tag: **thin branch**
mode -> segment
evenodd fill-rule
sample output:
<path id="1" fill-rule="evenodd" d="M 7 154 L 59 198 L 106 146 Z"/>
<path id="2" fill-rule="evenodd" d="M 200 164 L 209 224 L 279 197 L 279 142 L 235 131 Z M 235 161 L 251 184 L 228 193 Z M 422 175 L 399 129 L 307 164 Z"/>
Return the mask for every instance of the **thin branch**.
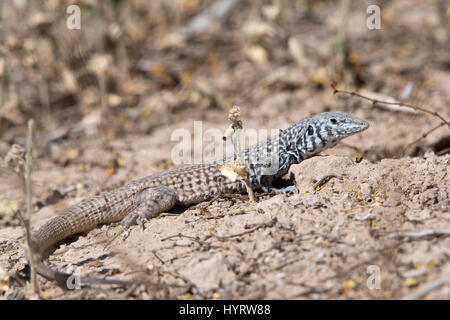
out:
<path id="1" fill-rule="evenodd" d="M 31 219 L 32 201 L 32 181 L 31 176 L 32 154 L 32 148 L 33 128 L 34 122 L 32 118 L 28 122 L 27 140 L 26 144 L 25 165 L 25 169 L 23 177 L 24 181 L 24 188 L 26 200 L 26 217 L 22 220 L 25 226 L 27 242 L 29 250 L 29 254 L 31 274 L 31 284 L 33 292 L 37 294 L 39 293 L 36 275 L 36 262 L 37 262 L 35 253 L 33 251 L 34 245 L 32 244 L 30 223 Z"/>
<path id="2" fill-rule="evenodd" d="M 403 151 L 405 154 L 406 152 L 410 147 L 418 142 L 422 139 L 423 139 L 427 136 L 432 132 L 445 125 L 443 122 L 438 125 L 434 127 L 428 131 L 422 134 L 422 136 L 405 146 L 405 147 Z"/>
<path id="3" fill-rule="evenodd" d="M 224 19 L 228 15 L 229 15 L 239 2 L 238 0 L 218 0 L 208 8 L 190 20 L 187 26 L 181 29 L 181 33 L 186 36 L 189 36 L 198 33 L 205 32 L 211 29 L 211 25 L 215 22 Z"/>
<path id="4" fill-rule="evenodd" d="M 410 104 L 401 102 L 389 102 L 371 98 L 363 95 L 357 92 L 337 89 L 335 85 L 333 84 L 332 83 L 332 87 L 334 91 L 333 94 L 341 93 L 359 97 L 366 100 L 371 101 L 374 106 L 376 103 L 380 103 L 388 105 L 395 105 L 407 107 L 432 115 L 438 118 L 442 121 L 443 124 L 447 124 L 447 125 L 450 129 L 450 123 L 438 113 L 434 111 L 433 111 Z"/>
<path id="5" fill-rule="evenodd" d="M 447 283 L 450 282 L 450 275 L 444 275 L 446 276 L 442 277 L 435 281 L 427 285 L 422 289 L 417 291 L 417 292 L 410 294 L 402 298 L 402 300 L 414 300 L 419 299 L 424 297 L 433 291 L 438 289 Z"/>
<path id="6" fill-rule="evenodd" d="M 266 228 L 270 228 L 274 226 L 277 222 L 277 218 L 273 218 L 271 221 L 264 223 L 257 224 L 256 226 L 248 230 L 244 231 L 243 232 L 230 235 L 222 236 L 217 235 L 212 233 L 204 238 L 203 241 L 205 241 L 212 237 L 213 237 L 220 241 L 226 241 L 232 239 L 232 238 L 241 237 L 247 234 L 253 233 L 254 232 L 261 228 L 265 229 Z"/>
<path id="7" fill-rule="evenodd" d="M 414 231 L 409 231 L 401 232 L 403 231 L 395 232 L 394 232 L 388 235 L 388 238 L 397 239 L 406 241 L 419 240 L 438 237 L 443 236 L 450 236 L 450 229 L 446 230 L 446 229 L 441 230 L 427 229 L 428 230 Z"/>
<path id="8" fill-rule="evenodd" d="M 333 178 L 341 178 L 341 176 L 338 176 L 334 174 L 329 175 L 325 176 L 322 178 L 317 182 L 313 185 L 313 190 L 316 192 L 321 190 L 323 186 Z"/>
<path id="9" fill-rule="evenodd" d="M 250 172 L 249 167 L 245 164 L 245 160 L 243 156 L 243 151 L 240 143 L 241 141 L 241 134 L 243 126 L 240 118 L 240 109 L 237 105 L 232 107 L 229 112 L 229 119 L 232 124 L 226 131 L 222 138 L 225 140 L 231 136 L 233 144 L 234 149 L 234 153 L 238 163 L 218 165 L 222 174 L 231 180 L 234 181 L 236 175 L 240 177 L 243 181 L 246 187 L 250 202 L 255 202 L 255 197 L 254 192 L 251 186 L 250 176 Z"/>

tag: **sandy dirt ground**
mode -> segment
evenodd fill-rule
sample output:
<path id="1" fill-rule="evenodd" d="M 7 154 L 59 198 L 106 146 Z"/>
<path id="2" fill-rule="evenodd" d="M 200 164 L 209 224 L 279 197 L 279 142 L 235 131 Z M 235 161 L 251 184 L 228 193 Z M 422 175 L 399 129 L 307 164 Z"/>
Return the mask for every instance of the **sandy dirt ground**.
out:
<path id="1" fill-rule="evenodd" d="M 227 198 L 200 204 L 179 213 L 163 215 L 146 223 L 144 231 L 140 226 L 132 227 L 128 237 L 118 239 L 108 246 L 101 242 L 120 229 L 103 227 L 92 231 L 60 247 L 50 258 L 49 265 L 60 270 L 73 271 L 76 266 L 79 272 L 100 277 L 107 276 L 120 279 L 140 279 L 147 285 L 135 291 L 131 296 L 146 298 L 167 298 L 280 299 L 303 298 L 323 299 L 332 298 L 401 298 L 415 293 L 444 278 L 450 273 L 448 231 L 450 227 L 449 202 L 449 157 L 428 153 L 418 158 L 384 159 L 380 161 L 352 160 L 352 151 L 338 147 L 324 155 L 309 159 L 290 169 L 300 193 L 289 195 L 261 195 L 256 203 L 250 203 L 246 197 Z M 2 245 L 1 268 L 10 272 L 24 269 L 23 229 L 15 225 L 1 228 L 0 239 Z M 71 193 L 63 203 L 43 207 L 33 216 L 36 228 L 62 208 L 77 202 L 91 193 L 91 187 Z M 48 192 L 80 181 L 78 165 L 71 170 L 63 169 L 52 173 L 57 177 L 71 176 L 63 181 L 53 180 L 42 167 L 42 176 L 36 171 L 36 179 L 47 183 Z M 159 160 L 143 161 L 138 154 L 143 151 L 131 150 L 128 155 L 122 154 L 128 164 L 137 161 L 134 168 L 125 169 L 139 176 L 145 165 L 156 166 Z M 43 282 L 44 292 L 51 298 L 80 298 L 80 291 L 65 291 L 51 282 Z M 370 146 L 369 133 L 350 138 L 353 146 Z M 447 298 L 450 292 L 447 284 L 425 296 L 429 298 Z M 84 298 L 102 298 L 106 289 L 93 288 L 83 291 Z M 379 273 L 379 289 L 369 289 L 370 283 L 377 284 L 370 277 L 374 272 Z M 121 289 L 108 288 L 108 298 L 121 297 Z M 327 176 L 332 176 L 326 184 L 314 190 L 314 183 Z M 123 181 L 132 173 L 112 178 L 107 184 L 113 186 L 114 180 Z M 98 179 L 90 169 L 82 174 Z M 142 144 L 156 145 L 146 139 L 142 137 Z M 138 142 L 132 146 L 140 150 Z"/>
<path id="2" fill-rule="evenodd" d="M 448 127 L 443 126 L 421 139 L 422 135 L 440 123 L 439 119 L 429 114 L 396 109 L 342 94 L 334 95 L 322 67 L 325 62 L 317 53 L 328 32 L 338 30 L 337 8 L 327 10 L 322 7 L 316 10 L 322 24 L 310 20 L 291 30 L 289 19 L 280 24 L 291 32 L 284 41 L 257 42 L 269 53 L 263 65 L 234 39 L 215 40 L 219 50 L 206 54 L 211 49 L 200 40 L 192 63 L 210 59 L 191 76 L 218 92 L 217 96 L 207 95 L 195 85 L 181 89 L 165 77 L 181 73 L 173 63 L 186 57 L 167 54 L 167 62 L 162 59 L 164 51 L 143 50 L 168 71 L 152 69 L 151 81 L 130 78 L 124 87 L 131 88 L 118 106 L 113 106 L 117 95 L 109 95 L 110 115 L 118 126 L 95 129 L 99 99 L 85 106 L 77 124 L 64 131 L 38 129 L 33 174 L 34 193 L 32 225 L 34 230 L 65 208 L 87 198 L 139 178 L 175 167 L 170 158 L 175 142 L 169 139 L 174 130 L 182 128 L 194 133 L 194 120 L 202 121 L 203 129 L 216 128 L 223 132 L 228 127 L 227 110 L 221 107 L 217 97 L 223 97 L 226 105 L 241 105 L 244 128 L 282 129 L 311 114 L 334 110 L 346 111 L 371 123 L 368 130 L 345 140 L 334 148 L 292 167 L 289 175 L 300 192 L 295 194 L 257 194 L 257 202 L 250 202 L 246 195 L 224 197 L 173 212 L 164 213 L 140 226 L 132 226 L 127 234 L 107 245 L 103 242 L 120 230 L 120 226 L 102 226 L 64 242 L 46 259 L 46 264 L 57 270 L 109 278 L 141 281 L 132 290 L 116 285 L 82 285 L 79 290 L 70 290 L 39 277 L 43 299 L 399 299 L 403 298 L 450 299 L 450 136 Z M 409 83 L 413 83 L 415 95 L 407 101 L 450 119 L 450 84 L 448 34 L 438 23 L 440 17 L 433 7 L 414 0 L 415 6 L 406 6 L 407 0 L 384 4 L 383 33 L 371 33 L 365 28 L 349 28 L 348 36 L 352 41 L 354 69 L 365 83 L 342 81 L 341 88 L 361 87 L 361 92 L 381 92 L 386 96 L 398 97 Z M 30 298 L 25 286 L 29 276 L 25 252 L 24 230 L 14 211 L 7 208 L 12 203 L 3 201 L 0 216 L 0 297 L 6 299 Z M 24 145 L 25 127 L 23 123 L 3 129 L 0 141 L 0 153 L 4 156 L 14 142 Z M 8 199 L 20 198 L 20 182 L 4 176 L 1 192 Z M 348 24 L 365 23 L 366 13 L 363 4 L 354 4 Z M 232 21 L 245 21 L 259 10 L 245 5 Z M 306 68 L 292 48 L 299 44 L 311 60 Z M 133 109 L 123 112 L 120 105 L 135 104 Z M 315 189 L 315 183 L 326 177 L 326 182 Z M 83 91 L 83 97 L 92 97 L 91 91 Z"/>

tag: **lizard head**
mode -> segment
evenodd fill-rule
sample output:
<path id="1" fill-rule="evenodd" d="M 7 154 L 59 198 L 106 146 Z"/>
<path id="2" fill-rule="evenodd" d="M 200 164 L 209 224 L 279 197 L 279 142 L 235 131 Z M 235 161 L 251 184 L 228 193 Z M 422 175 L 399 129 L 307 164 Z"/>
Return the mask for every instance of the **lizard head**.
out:
<path id="1" fill-rule="evenodd" d="M 291 146 L 290 150 L 295 150 L 302 158 L 306 158 L 318 153 L 323 150 L 334 147 L 339 141 L 347 137 L 367 129 L 369 125 L 366 121 L 356 118 L 344 112 L 327 112 L 311 116 L 303 120 L 292 126 L 293 131 L 291 133 L 295 138 L 290 140 L 294 142 L 295 146 Z"/>

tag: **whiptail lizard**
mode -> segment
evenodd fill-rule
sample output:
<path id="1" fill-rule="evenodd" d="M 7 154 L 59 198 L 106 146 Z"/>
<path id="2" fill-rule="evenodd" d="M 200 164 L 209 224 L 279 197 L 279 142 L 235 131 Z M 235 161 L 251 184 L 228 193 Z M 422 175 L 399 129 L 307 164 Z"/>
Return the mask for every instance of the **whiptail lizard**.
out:
<path id="1" fill-rule="evenodd" d="M 124 221 L 128 224 L 138 218 L 152 218 L 163 212 L 169 211 L 176 205 L 187 206 L 207 200 L 219 194 L 244 193 L 246 189 L 244 182 L 240 180 L 233 182 L 222 175 L 219 164 L 225 162 L 217 160 L 211 163 L 192 165 L 139 179 L 119 188 L 85 200 L 67 209 L 46 223 L 32 235 L 33 250 L 42 259 L 44 252 L 69 236 L 88 231 L 101 224 Z M 329 112 L 310 116 L 292 125 L 271 138 L 250 147 L 243 152 L 243 157 L 249 169 L 251 186 L 255 189 L 261 189 L 266 192 L 284 192 L 297 190 L 294 186 L 277 189 L 272 183 L 286 174 L 292 164 L 296 164 L 317 154 L 322 150 L 333 147 L 342 139 L 365 130 L 369 127 L 369 123 L 342 112 Z M 36 270 L 45 277 L 63 281 L 67 277 L 50 272 L 50 269 L 41 262 Z"/>

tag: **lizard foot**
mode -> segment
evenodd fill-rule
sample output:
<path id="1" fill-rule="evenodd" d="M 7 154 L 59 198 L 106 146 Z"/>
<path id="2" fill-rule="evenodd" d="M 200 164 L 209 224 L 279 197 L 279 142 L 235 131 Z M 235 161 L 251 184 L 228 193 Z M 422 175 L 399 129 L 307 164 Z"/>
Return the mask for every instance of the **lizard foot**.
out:
<path id="1" fill-rule="evenodd" d="M 298 193 L 298 188 L 297 190 L 296 186 L 286 186 L 288 187 L 279 188 L 275 188 L 273 187 L 268 189 L 269 192 L 274 192 L 278 194 L 281 193 L 289 193 L 287 192 L 294 193 Z"/>
<path id="2" fill-rule="evenodd" d="M 144 222 L 148 220 L 146 218 L 141 216 L 140 214 L 135 212 L 127 216 L 121 221 L 113 225 L 122 225 L 122 229 L 118 232 L 107 241 L 108 245 L 116 239 L 116 238 L 125 233 L 125 239 L 128 235 L 129 227 L 132 225 L 140 224 L 144 230 Z"/>

